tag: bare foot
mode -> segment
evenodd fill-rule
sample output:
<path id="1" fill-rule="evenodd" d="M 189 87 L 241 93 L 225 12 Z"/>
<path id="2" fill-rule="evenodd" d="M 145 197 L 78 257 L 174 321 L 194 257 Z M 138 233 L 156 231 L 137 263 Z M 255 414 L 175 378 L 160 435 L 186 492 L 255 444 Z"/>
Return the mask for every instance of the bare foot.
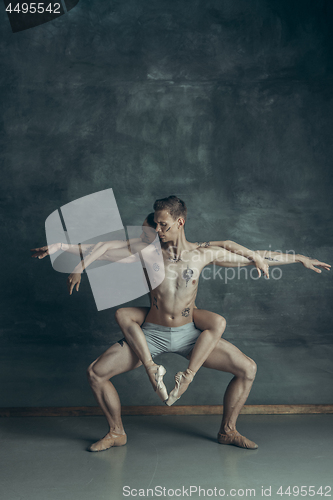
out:
<path id="1" fill-rule="evenodd" d="M 258 445 L 240 434 L 239 434 L 237 430 L 227 432 L 226 434 L 218 433 L 217 439 L 219 444 L 233 445 L 236 446 L 243 448 L 250 449 L 257 449 Z"/>
<path id="2" fill-rule="evenodd" d="M 178 372 L 175 376 L 175 380 L 176 384 L 174 389 L 170 392 L 168 400 L 166 402 L 167 405 L 170 406 L 182 396 L 187 389 L 189 385 L 192 381 L 195 374 L 192 370 L 188 369 L 184 372 Z"/>
<path id="3" fill-rule="evenodd" d="M 89 451 L 95 452 L 99 451 L 103 451 L 112 447 L 116 447 L 125 445 L 127 442 L 127 435 L 125 434 L 118 434 L 114 432 L 109 432 L 105 437 L 90 446 Z"/>

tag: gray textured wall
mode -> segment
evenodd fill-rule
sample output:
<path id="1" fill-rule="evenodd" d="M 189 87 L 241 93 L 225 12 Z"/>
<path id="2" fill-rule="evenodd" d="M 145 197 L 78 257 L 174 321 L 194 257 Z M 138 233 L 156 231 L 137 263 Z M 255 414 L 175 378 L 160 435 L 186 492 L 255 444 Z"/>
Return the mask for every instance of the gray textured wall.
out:
<path id="1" fill-rule="evenodd" d="M 85 367 L 120 336 L 112 309 L 97 312 L 86 276 L 77 295 L 67 296 L 65 275 L 54 272 L 48 259 L 36 261 L 29 258 L 29 248 L 45 244 L 44 222 L 48 215 L 62 205 L 94 192 L 112 187 L 125 225 L 139 224 L 151 209 L 154 199 L 175 193 L 186 201 L 189 211 L 186 234 L 190 240 L 231 239 L 254 249 L 294 250 L 332 263 L 332 226 L 333 38 L 333 5 L 327 0 L 275 0 L 149 1 L 143 0 L 90 2 L 83 0 L 70 13 L 51 23 L 13 35 L 7 17 L 1 16 L 1 188 L 3 257 L 1 297 L 1 406 L 95 405 L 85 378 Z M 253 404 L 312 403 L 332 403 L 332 279 L 328 271 L 319 275 L 298 265 L 284 267 L 282 280 L 214 280 L 201 282 L 197 305 L 225 315 L 228 325 L 224 336 L 258 362 L 258 378 L 248 401 Z M 182 397 L 182 404 L 219 404 L 229 375 L 201 370 L 190 390 Z M 115 382 L 124 404 L 159 404 L 141 367 L 135 372 L 117 377 Z M 171 389 L 173 374 L 186 364 L 176 354 L 160 358 L 169 370 L 165 380 Z M 133 303 L 147 305 L 147 297 Z"/>

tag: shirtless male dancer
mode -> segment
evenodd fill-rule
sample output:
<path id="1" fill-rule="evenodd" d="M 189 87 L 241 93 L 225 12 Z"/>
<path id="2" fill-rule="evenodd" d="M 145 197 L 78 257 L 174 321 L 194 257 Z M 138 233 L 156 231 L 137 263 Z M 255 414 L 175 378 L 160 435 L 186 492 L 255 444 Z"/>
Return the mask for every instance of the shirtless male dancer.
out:
<path id="1" fill-rule="evenodd" d="M 185 237 L 184 229 L 186 210 L 184 203 L 174 197 L 154 202 L 156 230 L 161 239 L 166 277 L 159 287 L 152 291 L 152 304 L 142 328 L 149 346 L 152 357 L 161 352 L 170 352 L 170 340 L 177 344 L 178 352 L 184 356 L 190 358 L 192 348 L 201 332 L 195 328 L 193 321 L 193 311 L 200 271 L 207 265 L 213 263 L 224 266 L 235 265 L 248 265 L 253 262 L 244 257 L 231 255 L 227 250 L 216 247 L 198 247 L 198 244 L 188 242 Z M 257 445 L 239 434 L 236 429 L 236 420 L 247 398 L 254 380 L 256 369 L 255 363 L 234 346 L 221 338 L 202 366 L 232 373 L 234 376 L 227 388 L 224 398 L 224 411 L 220 430 L 217 441 L 222 444 L 231 444 L 245 448 L 256 449 Z M 116 375 L 133 369 L 141 365 L 141 361 L 126 342 L 115 344 L 90 365 L 88 372 L 91 386 L 96 398 L 108 420 L 110 431 L 105 437 L 90 447 L 90 451 L 98 451 L 126 444 L 127 438 L 122 424 L 120 412 L 120 401 L 116 391 L 109 379 Z M 314 265 L 329 269 L 329 265 L 303 256 L 278 254 L 274 258 L 274 264 L 280 265 L 284 263 L 302 262 L 304 266 L 320 272 Z M 153 341 L 159 336 L 158 347 Z M 183 206 L 183 213 L 179 215 L 180 206 Z"/>
<path id="2" fill-rule="evenodd" d="M 167 372 L 162 365 L 158 365 L 153 361 L 144 333 L 135 324 L 142 325 L 149 311 L 149 307 L 137 307 L 117 309 L 116 318 L 124 334 L 124 338 L 118 342 L 126 341 L 137 355 L 145 368 L 151 383 L 157 395 L 169 406 L 179 399 L 186 389 L 196 373 L 212 351 L 225 330 L 226 322 L 222 316 L 206 310 L 198 309 L 194 303 L 193 312 L 194 325 L 202 331 L 192 348 L 189 366 L 185 372 L 178 372 L 176 376 L 177 382 L 176 387 L 169 396 L 162 377 Z M 138 253 L 146 248 L 146 244 L 153 243 L 156 237 L 154 218 L 154 213 L 150 213 L 144 221 L 140 238 L 132 238 L 128 241 L 124 240 L 115 240 L 100 242 L 96 244 L 62 244 L 58 243 L 31 250 L 36 253 L 32 257 L 43 258 L 60 250 L 84 257 L 71 274 L 67 281 L 69 291 L 71 295 L 74 288 L 78 291 L 81 280 L 81 272 L 96 260 L 119 261 L 129 264 L 139 259 Z M 252 251 L 232 241 L 223 241 L 213 242 L 215 245 L 246 257 L 251 260 L 256 267 L 260 277 L 262 270 L 268 278 L 268 264 L 260 254 Z M 239 266 L 234 262 L 224 262 L 224 266 Z M 148 284 L 152 291 L 148 273 L 144 270 Z M 197 245 L 197 247 L 211 245 L 206 242 Z M 132 255 L 129 248 L 133 250 L 136 256 Z M 158 307 L 155 302 L 153 307 Z M 144 256 L 147 260 L 147 252 Z M 150 248 L 155 248 L 154 244 Z"/>
<path id="3" fill-rule="evenodd" d="M 179 399 L 186 389 L 196 373 L 213 350 L 224 331 L 226 326 L 225 318 L 215 313 L 205 310 L 197 309 L 194 303 L 193 308 L 193 319 L 196 327 L 202 330 L 193 347 L 188 368 L 185 372 L 179 372 L 176 376 L 177 381 L 176 388 L 169 395 L 162 379 L 167 370 L 161 365 L 157 365 L 153 360 L 145 336 L 140 327 L 143 323 L 149 311 L 148 307 L 135 307 L 118 309 L 116 313 L 116 319 L 126 337 L 118 342 L 126 341 L 138 357 L 144 366 L 153 387 L 158 396 L 169 406 Z M 128 243 L 136 254 L 145 248 L 145 243 L 152 243 L 156 238 L 156 226 L 154 222 L 154 212 L 146 217 L 142 227 L 142 233 L 139 239 L 132 239 L 128 241 L 109 241 L 97 244 L 77 266 L 67 280 L 70 295 L 74 288 L 78 291 L 81 280 L 81 272 L 95 260 L 109 260 L 122 259 L 122 263 L 131 263 L 131 255 L 128 249 Z M 215 245 L 246 257 L 255 265 L 260 276 L 262 270 L 268 278 L 268 264 L 261 255 L 246 248 L 230 240 L 214 242 Z M 223 266 L 239 266 L 238 262 L 223 262 Z M 196 243 L 196 248 L 203 246 L 208 247 L 209 243 L 205 242 L 200 244 Z M 152 307 L 158 307 L 155 298 Z M 174 258 L 169 256 L 169 261 L 173 262 Z M 148 274 L 146 273 L 147 281 L 150 285 Z M 186 310 L 183 315 L 190 314 Z"/>

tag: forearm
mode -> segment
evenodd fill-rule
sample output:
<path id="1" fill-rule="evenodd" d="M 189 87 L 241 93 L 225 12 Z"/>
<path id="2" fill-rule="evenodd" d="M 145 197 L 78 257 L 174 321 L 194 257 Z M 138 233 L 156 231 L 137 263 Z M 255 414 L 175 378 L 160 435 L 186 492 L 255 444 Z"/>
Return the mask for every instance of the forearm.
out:
<path id="1" fill-rule="evenodd" d="M 107 245 L 105 242 L 100 242 L 93 246 L 93 247 L 90 251 L 90 253 L 82 260 L 80 262 L 75 268 L 73 272 L 74 273 L 82 273 L 84 269 L 90 265 L 90 264 L 96 260 L 97 260 L 106 252 L 107 248 L 106 249 Z"/>
<path id="2" fill-rule="evenodd" d="M 84 255 L 92 249 L 95 245 L 96 244 L 84 244 L 78 245 L 63 243 L 61 243 L 60 246 L 59 250 L 65 251 L 80 256 L 80 247 L 81 245 L 81 250 L 83 255 Z"/>
<path id="3" fill-rule="evenodd" d="M 92 263 L 97 260 L 105 260 L 109 261 L 116 262 L 121 260 L 122 263 L 132 263 L 138 260 L 140 258 L 136 255 L 132 255 L 128 249 L 126 241 L 125 246 L 121 247 L 117 244 L 120 242 L 110 242 L 104 242 L 98 243 L 93 249 L 89 255 L 82 260 L 74 270 L 73 273 L 82 273 L 84 269 L 88 267 Z"/>
<path id="4" fill-rule="evenodd" d="M 267 261 L 269 266 L 276 265 L 280 266 L 281 265 L 290 264 L 300 262 L 307 257 L 299 254 L 295 254 L 294 252 L 289 253 L 285 253 L 267 250 L 259 250 L 255 252 L 263 257 Z"/>
<path id="5" fill-rule="evenodd" d="M 230 252 L 245 257 L 251 261 L 255 259 L 256 254 L 258 254 L 266 260 L 269 266 L 276 265 L 292 264 L 293 263 L 300 262 L 305 256 L 298 254 L 293 253 L 295 252 L 288 253 L 276 252 L 264 250 L 262 251 L 254 251 L 250 250 L 243 246 L 237 243 L 230 240 L 224 241 L 211 241 L 210 244 L 216 246 L 224 248 Z M 240 265 L 249 265 L 244 262 Z"/>

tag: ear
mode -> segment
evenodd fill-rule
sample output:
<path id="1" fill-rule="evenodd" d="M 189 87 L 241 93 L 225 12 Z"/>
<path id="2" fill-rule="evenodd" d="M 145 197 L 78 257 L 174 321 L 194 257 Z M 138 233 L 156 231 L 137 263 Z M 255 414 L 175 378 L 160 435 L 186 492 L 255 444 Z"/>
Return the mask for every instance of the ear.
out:
<path id="1" fill-rule="evenodd" d="M 185 221 L 183 218 L 179 217 L 177 221 L 178 225 L 178 228 L 182 227 L 183 225 L 184 227 Z"/>

